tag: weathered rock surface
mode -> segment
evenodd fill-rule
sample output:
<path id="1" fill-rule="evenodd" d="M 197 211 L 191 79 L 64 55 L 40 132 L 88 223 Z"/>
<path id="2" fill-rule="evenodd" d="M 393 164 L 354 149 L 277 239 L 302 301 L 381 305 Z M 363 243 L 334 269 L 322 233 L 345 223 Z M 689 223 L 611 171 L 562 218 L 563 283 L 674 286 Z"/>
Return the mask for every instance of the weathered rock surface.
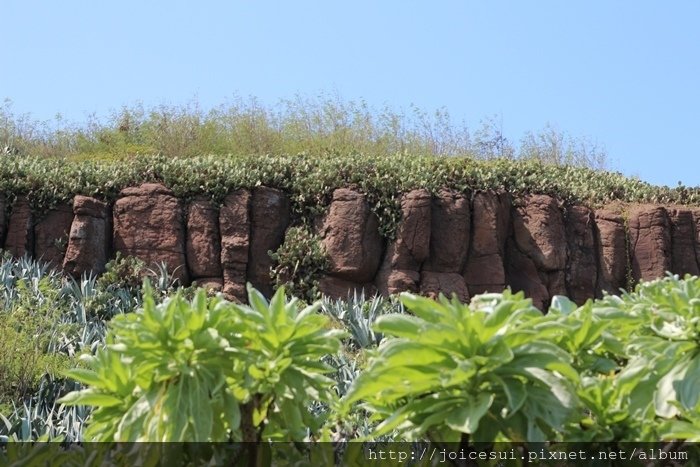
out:
<path id="1" fill-rule="evenodd" d="M 635 281 L 644 280 L 650 280 L 663 277 L 666 271 L 671 270 L 671 246 L 670 223 L 666 210 L 660 206 L 641 206 L 634 209 L 630 212 L 629 222 L 632 276 Z"/>
<path id="2" fill-rule="evenodd" d="M 698 275 L 700 272 L 698 265 L 695 236 L 696 236 L 696 227 L 692 210 L 688 208 L 676 207 L 667 210 L 671 228 L 671 242 L 672 246 L 671 269 L 672 273 L 682 275 L 687 274 Z"/>
<path id="3" fill-rule="evenodd" d="M 30 205 L 26 197 L 21 196 L 17 198 L 13 204 L 5 244 L 5 249 L 15 257 L 21 257 L 25 255 L 33 255 L 34 242 L 33 219 Z"/>
<path id="4" fill-rule="evenodd" d="M 189 205 L 187 211 L 187 226 L 186 249 L 187 264 L 192 278 L 206 278 L 217 277 L 221 278 L 223 274 L 221 264 L 221 238 L 219 228 L 218 211 L 210 200 L 205 198 L 196 198 Z"/>
<path id="5" fill-rule="evenodd" d="M 441 272 L 423 271 L 421 274 L 420 293 L 434 299 L 438 298 L 440 293 L 451 299 L 454 293 L 458 300 L 464 303 L 468 302 L 470 298 L 468 289 L 462 275 L 458 273 L 449 273 Z"/>
<path id="6" fill-rule="evenodd" d="M 322 239 L 322 243 L 330 259 L 329 275 L 357 283 L 365 283 L 373 280 L 379 266 L 382 252 L 383 242 L 378 230 L 378 221 L 375 215 L 371 211 L 364 194 L 345 188 L 341 188 L 334 191 L 329 211 L 323 220 L 319 233 Z"/>
<path id="7" fill-rule="evenodd" d="M 35 227 L 35 257 L 47 262 L 52 268 L 58 268 L 62 267 L 64 256 L 67 248 L 68 240 L 73 220 L 73 208 L 69 205 L 61 205 L 49 211 L 42 219 L 38 221 Z"/>
<path id="8" fill-rule="evenodd" d="M 470 238 L 470 205 L 469 200 L 463 193 L 453 190 L 441 189 L 433 199 L 431 211 L 430 255 L 423 267 L 424 271 L 451 273 L 462 273 L 466 261 Z"/>
<path id="9" fill-rule="evenodd" d="M 90 272 L 97 274 L 103 273 L 110 253 L 111 234 L 110 211 L 108 204 L 94 198 L 78 195 L 73 199 L 73 210 L 74 216 L 69 234 L 67 247 L 63 263 L 64 271 L 77 278 L 84 273 Z"/>
<path id="10" fill-rule="evenodd" d="M 388 245 L 376 282 L 379 291 L 384 295 L 394 294 L 404 291 L 418 292 L 421 265 L 428 258 L 430 251 L 431 216 L 431 195 L 426 189 L 412 190 L 401 197 L 401 205 L 402 216 L 397 230 L 396 239 Z"/>
<path id="11" fill-rule="evenodd" d="M 566 263 L 566 235 L 562 213 L 559 208 L 557 200 L 547 195 L 529 195 L 523 198 L 523 203 L 514 209 L 513 214 L 514 237 L 520 251 L 530 257 L 538 268 L 544 271 L 564 270 Z"/>
<path id="12" fill-rule="evenodd" d="M 628 259 L 627 254 L 626 238 L 627 234 L 625 228 L 623 216 L 612 210 L 596 210 L 595 219 L 598 250 L 599 279 L 598 284 L 599 293 L 605 291 L 612 294 L 617 294 L 621 288 L 626 287 L 626 279 Z"/>
<path id="13" fill-rule="evenodd" d="M 473 200 L 472 215 L 472 240 L 465 268 L 464 275 L 471 296 L 485 292 L 500 292 L 505 288 L 506 282 L 504 263 L 505 244 L 510 230 L 511 220 L 511 200 L 509 194 L 488 191 L 476 193 Z"/>
<path id="14" fill-rule="evenodd" d="M 247 297 L 246 284 L 246 273 L 249 256 L 250 238 L 250 217 L 249 213 L 251 198 L 249 190 L 240 189 L 227 195 L 219 211 L 219 221 L 221 237 L 221 262 L 223 270 L 224 286 L 224 295 L 227 299 L 245 302 Z"/>
<path id="15" fill-rule="evenodd" d="M 251 211 L 251 225 L 249 258 L 247 268 L 247 278 L 250 283 L 269 298 L 273 292 L 273 282 L 270 276 L 270 272 L 273 265 L 273 261 L 268 252 L 277 250 L 284 240 L 285 232 L 290 220 L 290 202 L 288 196 L 280 190 L 266 187 L 259 187 L 254 189 L 252 196 Z"/>
<path id="16" fill-rule="evenodd" d="M 590 209 L 584 206 L 570 206 L 567 212 L 566 228 L 568 248 L 569 252 L 566 273 L 566 287 L 569 297 L 578 304 L 583 304 L 587 299 L 596 297 L 597 274 L 598 274 L 597 254 L 595 246 L 594 223 L 593 215 Z"/>
<path id="17" fill-rule="evenodd" d="M 138 187 L 125 188 L 121 193 L 113 208 L 114 230 L 114 249 L 125 256 L 133 256 L 142 260 L 152 268 L 162 262 L 166 264 L 169 272 L 183 284 L 187 284 L 189 280 L 185 252 L 186 236 L 182 203 L 174 197 L 172 192 L 162 185 L 149 182 Z"/>
<path id="18" fill-rule="evenodd" d="M 531 298 L 534 306 L 542 310 L 549 305 L 550 299 L 550 294 L 547 286 L 543 281 L 533 260 L 521 252 L 512 238 L 507 241 L 506 254 L 506 270 L 507 282 L 511 289 L 515 292 L 523 291 L 527 297 Z"/>
<path id="19" fill-rule="evenodd" d="M 202 278 L 197 278 L 192 282 L 199 287 L 211 290 L 215 292 L 223 292 L 223 279 L 220 277 L 204 277 Z"/>
<path id="20" fill-rule="evenodd" d="M 328 275 L 322 275 L 319 280 L 319 289 L 323 295 L 327 296 L 334 300 L 351 298 L 354 294 L 361 295 L 363 292 L 365 297 L 369 298 L 375 295 L 377 290 L 374 284 L 368 283 L 361 284 Z"/>

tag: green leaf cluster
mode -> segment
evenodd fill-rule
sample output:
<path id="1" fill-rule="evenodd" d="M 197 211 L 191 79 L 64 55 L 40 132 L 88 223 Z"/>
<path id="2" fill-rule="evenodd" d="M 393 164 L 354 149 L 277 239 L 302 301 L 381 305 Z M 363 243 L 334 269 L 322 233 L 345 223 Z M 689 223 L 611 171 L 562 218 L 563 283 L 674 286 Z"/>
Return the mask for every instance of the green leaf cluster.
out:
<path id="1" fill-rule="evenodd" d="M 233 304 L 216 297 L 208 298 L 202 289 L 190 303 L 178 294 L 157 305 L 147 284 L 142 306 L 138 312 L 115 317 L 110 323 L 105 347 L 86 359 L 89 369 L 75 369 L 66 374 L 89 387 L 67 395 L 62 402 L 68 405 L 89 405 L 95 407 L 85 439 L 99 441 L 224 441 L 231 439 L 247 441 L 300 439 L 307 435 L 307 430 L 321 422 L 313 420 L 304 405 L 310 401 L 331 402 L 333 380 L 323 375 L 331 369 L 321 362 L 322 355 L 338 352 L 341 332 L 326 329 L 326 317 L 316 313 L 317 305 L 300 310 L 295 299 L 287 303 L 282 287 L 268 303 L 260 293 L 249 287 L 249 306 Z"/>

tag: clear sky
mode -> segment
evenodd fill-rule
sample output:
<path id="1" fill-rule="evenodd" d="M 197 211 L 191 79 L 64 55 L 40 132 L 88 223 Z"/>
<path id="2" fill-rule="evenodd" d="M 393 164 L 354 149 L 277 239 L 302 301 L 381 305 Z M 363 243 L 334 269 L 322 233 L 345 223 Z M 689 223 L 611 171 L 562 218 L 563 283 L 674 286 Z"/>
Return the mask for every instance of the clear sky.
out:
<path id="1" fill-rule="evenodd" d="M 149 105 L 184 104 L 196 98 L 204 108 L 221 104 L 234 96 L 254 96 L 271 105 L 282 98 L 336 92 L 345 100 L 366 100 L 371 106 L 407 109 L 411 103 L 429 111 L 445 106 L 455 121 L 463 120 L 475 131 L 484 117 L 500 114 L 505 136 L 516 142 L 527 131 L 537 131 L 549 123 L 576 137 L 590 137 L 606 148 L 615 169 L 657 184 L 700 186 L 700 1 L 646 1 L 575 0 L 497 1 L 205 1 L 75 1 L 0 0 L 0 99 L 11 98 L 14 113 L 29 112 L 38 119 L 52 119 L 58 112 L 73 122 L 139 102 Z"/>

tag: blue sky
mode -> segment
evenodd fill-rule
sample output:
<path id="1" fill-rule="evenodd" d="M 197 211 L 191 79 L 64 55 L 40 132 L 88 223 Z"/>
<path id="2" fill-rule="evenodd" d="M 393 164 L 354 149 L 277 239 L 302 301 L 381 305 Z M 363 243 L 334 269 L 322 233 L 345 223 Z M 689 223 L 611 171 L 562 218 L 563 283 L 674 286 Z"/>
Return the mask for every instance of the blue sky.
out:
<path id="1" fill-rule="evenodd" d="M 406 1 L 147 1 L 123 0 L 119 2 L 0 0 L 3 33 L 0 42 L 0 99 L 11 98 L 15 114 L 29 112 L 38 119 L 52 119 L 58 112 L 71 122 L 142 101 L 145 105 L 184 104 L 196 98 L 204 108 L 219 105 L 234 96 L 255 96 L 268 105 L 299 94 L 309 96 L 332 92 L 347 100 L 365 99 L 371 106 L 407 109 L 412 104 L 427 110 L 445 107 L 453 118 L 477 130 L 482 119 L 499 113 L 506 137 L 517 142 L 526 131 L 538 131 L 549 123 L 575 137 L 589 137 L 606 148 L 615 169 L 657 184 L 700 186 L 700 1 Z"/>

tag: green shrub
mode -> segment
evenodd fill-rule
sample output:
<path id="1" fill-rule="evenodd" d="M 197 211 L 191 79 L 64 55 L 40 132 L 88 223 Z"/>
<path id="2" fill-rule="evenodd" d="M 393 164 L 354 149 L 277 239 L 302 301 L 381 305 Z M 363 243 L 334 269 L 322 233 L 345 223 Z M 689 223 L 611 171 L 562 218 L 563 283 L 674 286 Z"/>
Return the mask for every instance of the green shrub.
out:
<path id="1" fill-rule="evenodd" d="M 319 296 L 318 283 L 318 277 L 329 265 L 329 260 L 318 237 L 306 226 L 298 226 L 287 229 L 284 241 L 277 251 L 270 254 L 275 264 L 271 272 L 271 276 L 274 281 L 275 287 L 285 287 L 291 295 L 312 301 Z"/>
<path id="2" fill-rule="evenodd" d="M 400 300 L 413 315 L 383 315 L 376 320 L 375 329 L 391 337 L 383 342 L 368 367 L 354 382 L 344 400 L 344 410 L 348 411 L 355 402 L 364 401 L 365 407 L 383 420 L 372 436 L 377 436 L 397 430 L 397 434 L 410 440 L 420 439 L 425 436 L 434 441 L 493 441 L 503 436 L 515 441 L 532 441 L 554 439 L 556 431 L 562 428 L 577 404 L 575 387 L 579 376 L 571 365 L 571 357 L 559 347 L 547 341 L 547 336 L 535 331 L 537 324 L 546 319 L 521 293 L 513 295 L 507 292 L 501 295 L 492 295 L 489 307 L 472 307 L 442 298 L 439 302 L 405 293 Z"/>
<path id="3" fill-rule="evenodd" d="M 106 347 L 89 359 L 90 369 L 77 369 L 66 373 L 90 388 L 67 395 L 62 401 L 69 405 L 90 405 L 96 407 L 85 435 L 86 440 L 107 441 L 223 441 L 230 439 L 256 441 L 261 439 L 284 440 L 303 440 L 309 427 L 320 427 L 321 420 L 315 420 L 305 406 L 311 401 L 332 402 L 332 380 L 323 375 L 329 368 L 320 361 L 323 355 L 337 352 L 339 332 L 325 329 L 327 319 L 316 313 L 317 305 L 299 311 L 295 300 L 285 302 L 284 289 L 280 288 L 269 303 L 256 291 L 249 287 L 249 300 L 252 306 L 235 305 L 216 298 L 208 299 L 201 289 L 190 304 L 177 295 L 156 306 L 150 287 L 146 286 L 142 311 L 116 317 L 111 322 Z"/>

